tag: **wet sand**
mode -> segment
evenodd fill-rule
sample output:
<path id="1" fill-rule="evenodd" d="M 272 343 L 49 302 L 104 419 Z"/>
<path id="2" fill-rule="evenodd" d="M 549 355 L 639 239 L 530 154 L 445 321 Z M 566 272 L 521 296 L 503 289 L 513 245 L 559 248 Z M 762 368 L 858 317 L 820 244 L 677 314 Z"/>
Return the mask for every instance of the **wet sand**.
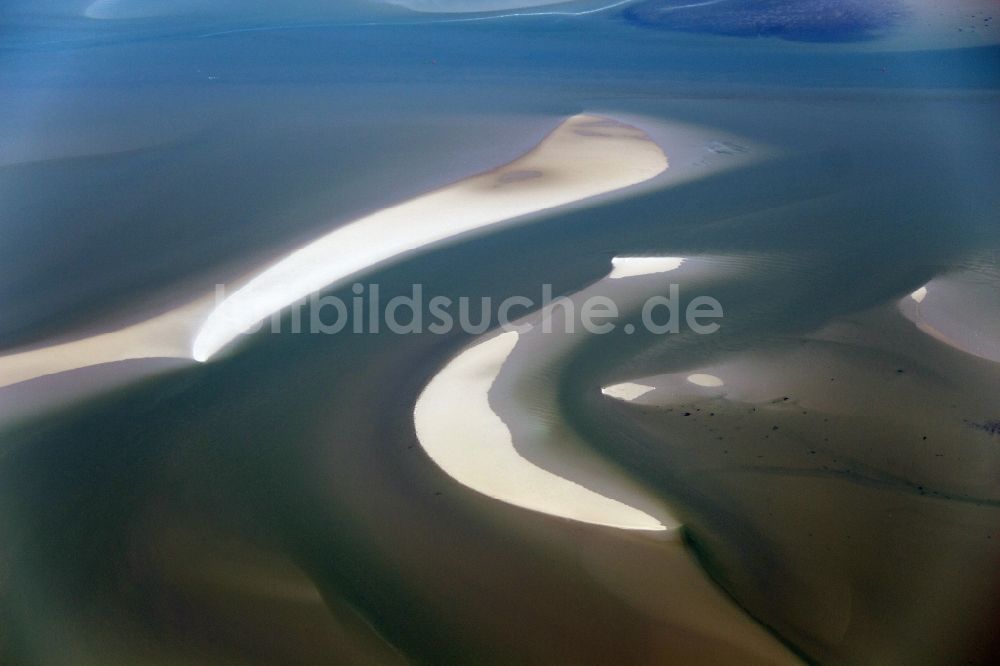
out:
<path id="1" fill-rule="evenodd" d="M 474 337 L 257 335 L 208 363 L 184 365 L 4 427 L 0 450 L 0 661 L 15 663 L 329 663 L 331 651 L 362 662 L 605 664 L 887 663 L 995 663 L 997 602 L 996 364 L 941 344 L 898 314 L 899 299 L 955 270 L 972 252 L 996 246 L 996 142 L 989 52 L 864 54 L 860 45 L 826 56 L 809 44 L 791 54 L 758 42 L 727 51 L 637 32 L 622 24 L 555 19 L 550 23 L 357 31 L 269 28 L 248 36 L 115 40 L 11 54 L 4 81 L 22 81 L 50 104 L 78 108 L 62 85 L 89 99 L 118 85 L 133 91 L 138 63 L 157 93 L 143 97 L 162 134 L 175 116 L 216 123 L 187 150 L 28 165 L 3 182 L 21 222 L 4 262 L 6 303 L 22 304 L 3 329 L 44 339 L 31 322 L 54 318 L 71 331 L 69 303 L 92 322 L 125 293 L 133 302 L 185 275 L 213 266 L 227 279 L 282 257 L 327 230 L 520 155 L 560 119 L 583 111 L 618 118 L 670 150 L 670 170 L 625 192 L 531 215 L 529 224 L 492 229 L 383 264 L 367 275 L 392 297 L 421 281 L 429 294 L 499 297 L 537 292 L 541 281 L 570 296 L 604 280 L 617 257 L 686 257 L 678 271 L 614 279 L 624 297 L 642 297 L 632 281 L 663 280 L 720 298 L 728 315 L 718 336 L 593 336 L 546 348 L 544 339 L 515 349 L 490 392 L 491 410 L 506 417 L 515 451 L 535 466 L 616 500 L 620 478 L 678 516 L 680 539 L 589 524 L 501 503 L 453 480 L 422 451 L 412 417 L 418 395 Z M 48 238 L 64 236 L 91 271 L 56 272 L 64 257 Z M 89 383 L 100 366 L 20 383 L 17 390 L 64 378 Z M 601 391 L 626 382 L 654 388 L 627 401 Z M 501 188 L 532 185 L 537 168 L 501 177 Z M 501 129 L 492 107 L 527 112 Z M 37 198 L 17 195 L 39 181 L 50 185 Z M 412 105 L 426 115 L 398 119 L 394 110 Z"/>
<path id="2" fill-rule="evenodd" d="M 969 570 L 1000 556 L 996 524 L 1000 509 L 1000 488 L 993 472 L 1000 463 L 995 436 L 985 424 L 992 421 L 1000 386 L 996 373 L 918 331 L 890 305 L 834 322 L 813 334 L 672 374 L 637 378 L 634 382 L 654 388 L 628 401 L 588 398 L 577 419 L 605 431 L 604 450 L 629 457 L 635 465 L 671 469 L 697 489 L 698 502 L 680 493 L 674 503 L 692 532 L 702 563 L 750 612 L 823 662 L 848 663 L 878 654 L 895 664 L 913 660 L 947 661 L 989 632 L 990 612 L 968 614 L 967 609 L 995 607 L 996 581 Z M 691 372 L 719 377 L 723 385 L 706 387 L 690 381 Z M 773 586 L 778 579 L 795 583 L 776 595 Z M 889 637 L 907 635 L 905 644 Z"/>
<path id="3" fill-rule="evenodd" d="M 936 278 L 899 302 L 899 310 L 922 331 L 945 344 L 985 360 L 1000 364 L 1000 277 L 988 258 L 986 262 L 973 269 L 953 273 Z"/>

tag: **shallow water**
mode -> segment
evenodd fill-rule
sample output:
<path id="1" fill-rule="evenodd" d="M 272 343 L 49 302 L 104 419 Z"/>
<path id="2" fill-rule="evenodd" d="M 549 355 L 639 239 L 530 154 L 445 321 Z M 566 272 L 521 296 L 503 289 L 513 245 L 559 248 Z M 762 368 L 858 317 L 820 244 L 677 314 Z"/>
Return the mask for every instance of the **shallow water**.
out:
<path id="1" fill-rule="evenodd" d="M 643 29 L 614 10 L 576 16 L 526 16 L 448 23 L 385 5 L 216 6 L 210 11 L 177 5 L 172 16 L 86 20 L 83 2 L 9 3 L 0 13 L 0 347 L 40 346 L 141 320 L 252 272 L 340 224 L 517 158 L 568 116 L 586 111 L 638 126 L 662 146 L 672 165 L 660 178 L 625 192 L 531 216 L 524 224 L 405 257 L 366 276 L 388 299 L 420 281 L 428 295 L 477 296 L 578 292 L 608 274 L 613 256 L 703 257 L 706 268 L 683 278 L 685 294 L 711 294 L 726 308 L 719 334 L 581 336 L 529 377 L 555 408 L 510 430 L 529 433 L 539 423 L 564 428 L 683 517 L 683 533 L 663 540 L 528 512 L 490 499 L 450 479 L 422 453 L 413 429 L 413 405 L 421 390 L 473 335 L 256 335 L 216 362 L 178 368 L 101 393 L 99 374 L 76 380 L 96 392 L 57 412 L 6 423 L 0 447 L 0 661 L 15 663 L 330 663 L 332 654 L 380 664 L 392 659 L 446 663 L 940 663 L 993 660 L 997 593 L 997 441 L 982 425 L 997 417 L 998 365 L 938 344 L 898 315 L 895 301 L 948 272 L 995 261 L 1000 248 L 999 46 L 881 52 L 867 44 L 796 43 Z M 676 400 L 657 388 L 630 405 L 601 394 L 600 387 L 672 373 L 722 373 L 730 363 L 771 369 L 757 389 L 785 386 L 796 409 L 770 405 L 786 395 Z M 815 366 L 858 388 L 841 395 L 801 369 Z M 556 475 L 561 453 L 525 449 L 519 453 Z M 541 347 L 523 350 L 522 368 L 544 359 Z M 24 387 L 0 400 L 35 401 Z"/>

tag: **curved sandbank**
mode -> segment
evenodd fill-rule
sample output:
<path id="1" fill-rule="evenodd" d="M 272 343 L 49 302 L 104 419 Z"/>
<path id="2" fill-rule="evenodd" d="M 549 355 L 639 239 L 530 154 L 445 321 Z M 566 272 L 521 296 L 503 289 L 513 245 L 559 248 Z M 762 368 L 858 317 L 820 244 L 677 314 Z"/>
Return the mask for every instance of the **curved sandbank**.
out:
<path id="1" fill-rule="evenodd" d="M 211 312 L 195 338 L 192 354 L 197 361 L 206 361 L 232 341 L 270 315 L 318 291 L 401 254 L 504 221 L 624 188 L 653 178 L 667 168 L 667 159 L 660 147 L 640 129 L 606 118 L 582 114 L 567 119 L 530 152 L 509 164 L 377 212 L 335 230 L 286 256 L 239 288 Z"/>
<path id="2" fill-rule="evenodd" d="M 87 18 L 99 20 L 112 20 L 122 18 L 129 18 L 128 14 L 124 15 L 120 15 L 120 0 L 95 0 L 84 9 L 83 16 Z"/>
<path id="3" fill-rule="evenodd" d="M 720 387 L 724 385 L 724 381 L 714 375 L 702 373 L 695 373 L 687 376 L 686 381 L 695 385 L 708 388 L 716 387 Z"/>
<path id="4" fill-rule="evenodd" d="M 0 388 L 46 375 L 117 361 L 148 358 L 192 358 L 203 362 L 267 317 L 319 290 L 395 256 L 469 231 L 616 190 L 650 179 L 667 169 L 667 159 L 660 147 L 641 130 L 608 118 L 582 114 L 567 119 L 526 155 L 506 165 L 377 212 L 335 230 L 292 253 L 250 279 L 219 304 L 210 295 L 138 324 L 79 340 L 0 355 Z"/>
<path id="5" fill-rule="evenodd" d="M 593 451 L 559 416 L 555 384 L 564 360 L 590 335 L 578 322 L 583 303 L 594 297 L 610 298 L 628 313 L 664 287 L 660 274 L 679 268 L 687 260 L 679 257 L 614 257 L 608 276 L 567 297 L 573 311 L 558 307 L 529 314 L 510 324 L 512 329 L 466 348 L 433 378 L 418 400 L 414 413 L 418 441 L 435 463 L 459 483 L 500 501 L 564 518 L 625 529 L 666 530 L 681 525 L 657 497 Z M 653 389 L 636 383 L 604 388 L 605 393 L 628 401 Z"/>
<path id="6" fill-rule="evenodd" d="M 514 447 L 510 430 L 490 406 L 489 392 L 520 336 L 516 331 L 509 331 L 472 346 L 451 361 L 431 381 L 418 398 L 414 412 L 417 437 L 425 450 L 438 466 L 459 482 L 490 497 L 524 508 L 583 522 L 626 529 L 661 531 L 667 529 L 659 520 L 640 510 L 589 490 L 580 485 L 533 465 L 520 455 Z"/>
<path id="7" fill-rule="evenodd" d="M 1000 279 L 985 271 L 964 271 L 935 279 L 916 290 L 899 302 L 899 310 L 924 333 L 951 347 L 980 358 L 1000 363 Z"/>

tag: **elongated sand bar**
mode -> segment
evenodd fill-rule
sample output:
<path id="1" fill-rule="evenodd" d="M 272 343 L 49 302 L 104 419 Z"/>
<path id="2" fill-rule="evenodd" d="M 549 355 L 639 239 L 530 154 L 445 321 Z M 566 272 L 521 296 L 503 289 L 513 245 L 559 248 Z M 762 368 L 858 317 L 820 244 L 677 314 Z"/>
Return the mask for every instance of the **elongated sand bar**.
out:
<path id="1" fill-rule="evenodd" d="M 614 120 L 588 115 L 571 116 L 526 155 L 504 166 L 382 210 L 337 229 L 286 256 L 233 293 L 210 314 L 195 339 L 192 354 L 196 360 L 205 361 L 264 318 L 312 294 L 395 256 L 497 223 L 613 191 L 648 180 L 667 169 L 667 159 L 660 147 L 640 130 Z"/>
<path id="2" fill-rule="evenodd" d="M 249 279 L 220 304 L 210 295 L 135 325 L 75 341 L 0 355 L 0 387 L 47 375 L 115 361 L 158 357 L 191 358 L 204 362 L 260 322 L 301 299 L 391 258 L 474 230 L 646 181 L 667 169 L 667 159 L 660 147 L 639 129 L 608 118 L 582 114 L 568 118 L 528 153 L 511 163 L 379 211 L 338 228 L 295 251 Z"/>

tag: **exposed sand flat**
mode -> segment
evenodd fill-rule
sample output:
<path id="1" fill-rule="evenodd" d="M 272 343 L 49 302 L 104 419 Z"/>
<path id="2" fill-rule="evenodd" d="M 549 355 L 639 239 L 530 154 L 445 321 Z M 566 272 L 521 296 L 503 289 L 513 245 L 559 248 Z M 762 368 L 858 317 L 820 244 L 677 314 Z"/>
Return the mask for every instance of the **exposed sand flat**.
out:
<path id="1" fill-rule="evenodd" d="M 521 458 L 520 464 L 540 467 L 560 474 L 562 484 L 568 480 L 643 508 L 642 495 L 620 482 L 621 471 L 605 461 L 607 477 L 598 479 L 596 466 L 581 465 L 587 444 L 572 441 L 578 434 L 563 424 L 553 397 L 561 363 L 588 337 L 586 333 L 562 334 L 564 318 L 555 314 L 551 333 L 542 333 L 537 313 L 518 320 L 517 325 L 532 323 L 535 327 L 524 333 L 507 332 L 481 345 L 495 343 L 506 335 L 510 340 L 490 359 L 485 354 L 479 367 L 469 367 L 465 379 L 452 375 L 453 389 L 437 395 L 439 439 L 452 438 L 452 449 L 440 452 L 453 461 L 487 442 L 488 419 L 472 425 L 477 435 L 463 438 L 461 430 L 470 411 L 469 385 L 479 382 L 477 393 L 488 390 L 488 401 L 483 401 L 503 446 Z M 680 541 L 630 541 L 631 546 L 602 541 L 613 536 L 611 531 L 591 536 L 581 554 L 588 574 L 633 604 L 661 620 L 664 628 L 682 626 L 702 637 L 711 636 L 718 650 L 701 648 L 679 660 L 688 663 L 798 663 L 797 659 L 714 586 Z M 611 297 L 627 311 L 650 295 L 663 290 L 665 280 L 657 271 L 623 279 L 603 279 L 568 297 L 576 305 L 597 294 Z M 654 390 L 652 386 L 628 382 L 604 387 L 603 394 L 626 402 Z M 683 261 L 687 269 L 680 278 L 723 272 L 710 261 L 696 258 Z M 632 567 L 620 567 L 630 548 L 655 543 L 656 552 L 647 553 L 649 559 Z M 649 512 L 671 526 L 680 523 L 670 513 Z M 427 448 L 426 433 L 417 423 L 417 438 Z M 444 380 L 455 360 L 431 382 Z M 470 483 L 442 464 L 444 470 L 462 483 Z M 508 472 L 494 465 L 482 475 Z M 541 509 L 552 514 L 552 504 Z M 580 521 L 581 516 L 565 515 Z"/>
<path id="2" fill-rule="evenodd" d="M 971 270 L 936 278 L 900 301 L 899 310 L 923 332 L 941 342 L 969 354 L 995 362 L 1000 362 L 1000 279 L 993 272 L 984 270 Z"/>
<path id="3" fill-rule="evenodd" d="M 678 527 L 681 523 L 664 502 L 614 464 L 600 456 L 571 428 L 566 427 L 557 398 L 558 390 L 556 383 L 566 359 L 592 336 L 581 324 L 583 304 L 595 297 L 610 298 L 624 318 L 637 312 L 648 297 L 663 293 L 666 284 L 662 272 L 684 267 L 683 275 L 706 270 L 710 263 L 700 258 L 688 259 L 677 257 L 614 258 L 612 270 L 605 278 L 567 297 L 573 308 L 552 306 L 547 313 L 532 313 L 514 323 L 521 331 L 517 342 L 497 369 L 496 379 L 489 388 L 489 406 L 505 424 L 506 438 L 526 464 L 533 465 L 576 485 L 637 510 L 668 528 Z M 633 382 L 606 387 L 605 394 L 633 401 L 653 388 Z M 451 414 L 463 410 L 463 402 L 451 401 Z M 598 517 L 587 517 L 584 522 L 608 522 Z M 631 274 L 611 279 L 617 269 Z M 563 509 L 548 512 L 571 518 Z"/>
<path id="4" fill-rule="evenodd" d="M 674 270 L 683 264 L 684 259 L 677 257 L 613 257 L 612 262 L 613 269 L 607 278 L 612 279 L 618 279 L 667 272 Z"/>
<path id="5" fill-rule="evenodd" d="M 382 210 L 337 229 L 285 257 L 238 289 L 211 313 L 198 333 L 192 349 L 195 360 L 205 361 L 259 321 L 317 291 L 406 252 L 504 221 L 627 187 L 648 180 L 667 169 L 667 159 L 660 147 L 640 130 L 611 119 L 581 114 L 566 120 L 529 153 L 505 166 Z"/>
<path id="6" fill-rule="evenodd" d="M 707 387 L 719 387 L 724 385 L 723 380 L 713 375 L 701 373 L 695 373 L 686 377 L 687 381 L 698 386 Z"/>
<path id="7" fill-rule="evenodd" d="M 605 387 L 602 388 L 602 393 L 610 397 L 626 401 L 632 401 L 651 391 L 655 391 L 655 387 L 649 386 L 642 384 L 630 382 L 626 382 Z"/>
<path id="8" fill-rule="evenodd" d="M 149 358 L 193 358 L 203 362 L 243 332 L 285 307 L 335 282 L 402 253 L 488 225 L 625 187 L 651 178 L 668 167 L 663 151 L 640 130 L 610 119 L 579 114 L 564 122 L 527 155 L 505 166 L 380 211 L 331 232 L 256 275 L 213 310 L 213 297 L 205 297 L 152 319 L 119 330 L 75 341 L 0 356 L 0 387 L 56 373 L 123 360 Z"/>
<path id="9" fill-rule="evenodd" d="M 549 325 L 543 324 L 543 313 L 532 313 L 513 323 L 518 330 L 491 337 L 466 349 L 435 376 L 417 402 L 414 417 L 419 441 L 434 461 L 458 482 L 496 499 L 549 514 L 586 522 L 633 529 L 666 529 L 681 524 L 657 498 L 597 455 L 558 416 L 555 381 L 566 358 L 590 336 L 578 319 L 583 303 L 593 297 L 610 298 L 625 316 L 638 310 L 647 297 L 663 293 L 663 273 L 687 266 L 694 275 L 709 270 L 711 260 L 676 257 L 615 257 L 609 276 L 568 297 L 572 310 L 554 306 L 545 315 Z M 633 401 L 654 390 L 654 386 L 629 382 L 604 387 L 601 392 L 618 400 Z M 572 328 L 566 327 L 569 318 L 574 320 Z"/>
<path id="10" fill-rule="evenodd" d="M 78 340 L 8 354 L 0 357 L 0 387 L 8 386 L 40 377 L 91 366 L 131 359 L 164 358 L 190 358 L 190 341 L 201 319 L 211 309 L 212 299 L 206 297 L 156 317 L 128 327 Z"/>
<path id="11" fill-rule="evenodd" d="M 748 528 L 730 545 L 713 547 L 712 556 L 732 592 L 748 610 L 822 663 L 863 662 L 874 653 L 893 655 L 892 663 L 944 662 L 990 619 L 978 610 L 988 604 L 997 581 L 968 563 L 994 568 L 998 552 L 996 529 L 1000 494 L 996 474 L 998 455 L 993 427 L 1000 376 L 993 365 L 933 342 L 908 323 L 892 304 L 850 315 L 778 348 L 745 351 L 688 371 L 634 379 L 657 389 L 628 404 L 604 399 L 607 435 L 612 443 L 637 441 L 643 465 L 674 469 L 680 479 L 697 478 L 697 495 L 675 502 L 683 508 L 699 507 L 684 519 L 694 535 L 708 542 L 734 528 L 713 522 L 719 514 Z M 753 571 L 758 560 L 774 578 L 796 584 L 780 594 L 750 574 L 733 574 L 737 565 Z M 726 381 L 723 386 L 707 387 L 688 381 L 693 370 Z"/>
<path id="12" fill-rule="evenodd" d="M 447 473 L 461 483 L 493 498 L 521 507 L 583 522 L 637 530 L 667 530 L 656 518 L 623 503 L 590 491 L 582 486 L 535 466 L 518 454 L 513 444 L 510 430 L 490 406 L 489 391 L 501 369 L 517 342 L 519 333 L 510 331 L 477 344 L 464 351 L 435 376 L 418 398 L 413 414 L 418 439 L 430 457 Z"/>

